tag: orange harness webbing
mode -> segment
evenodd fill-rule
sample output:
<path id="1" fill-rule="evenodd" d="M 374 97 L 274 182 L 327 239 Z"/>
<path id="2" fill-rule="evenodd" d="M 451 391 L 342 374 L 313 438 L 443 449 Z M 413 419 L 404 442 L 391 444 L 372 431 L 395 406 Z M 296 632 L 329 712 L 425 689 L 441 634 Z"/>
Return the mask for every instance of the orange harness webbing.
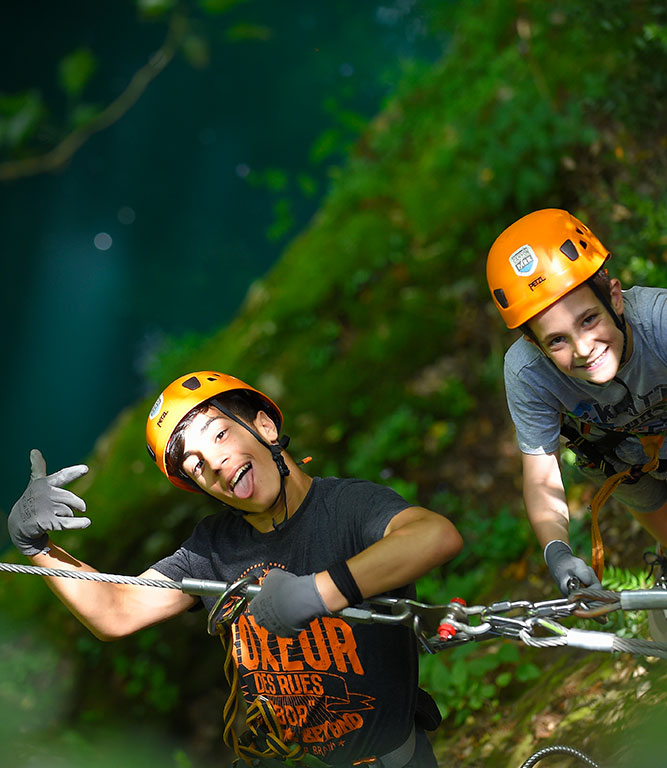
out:
<path id="1" fill-rule="evenodd" d="M 592 517 L 592 566 L 597 576 L 601 581 L 604 568 L 604 547 L 598 521 L 598 516 L 602 507 L 621 483 L 627 478 L 632 476 L 635 471 L 633 466 L 609 477 L 595 495 L 590 506 Z M 649 461 L 639 469 L 642 474 L 647 474 L 657 469 L 659 462 L 659 453 L 664 440 L 665 434 L 657 434 L 639 437 Z"/>

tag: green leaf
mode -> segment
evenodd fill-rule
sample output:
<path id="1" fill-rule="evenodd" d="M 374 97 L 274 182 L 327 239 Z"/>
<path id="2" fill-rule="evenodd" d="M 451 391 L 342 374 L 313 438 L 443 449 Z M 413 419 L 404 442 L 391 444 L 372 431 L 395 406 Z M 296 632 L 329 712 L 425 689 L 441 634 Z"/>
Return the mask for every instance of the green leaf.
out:
<path id="1" fill-rule="evenodd" d="M 254 41 L 267 41 L 273 36 L 273 32 L 270 27 L 263 25 L 259 25 L 244 23 L 240 23 L 230 27 L 225 33 L 226 39 L 231 42 L 239 42 L 251 40 Z"/>
<path id="2" fill-rule="evenodd" d="M 310 153 L 311 160 L 314 164 L 318 164 L 327 158 L 341 151 L 342 147 L 342 136 L 340 131 L 334 127 L 325 131 L 317 138 L 312 147 Z"/>
<path id="3" fill-rule="evenodd" d="M 495 682 L 499 688 L 503 688 L 509 685 L 512 679 L 512 674 L 509 672 L 502 672 L 496 677 Z"/>
<path id="4" fill-rule="evenodd" d="M 88 48 L 79 48 L 61 60 L 59 67 L 58 79 L 63 90 L 68 94 L 75 97 L 79 96 L 97 69 L 97 60 Z"/>
<path id="5" fill-rule="evenodd" d="M 70 123 L 72 127 L 77 128 L 85 125 L 92 121 L 99 113 L 100 109 L 96 106 L 91 104 L 78 104 L 72 111 L 69 118 Z"/>
<path id="6" fill-rule="evenodd" d="M 317 192 L 317 183 L 315 179 L 308 174 L 302 173 L 297 176 L 297 182 L 302 193 L 307 198 L 312 198 Z"/>
<path id="7" fill-rule="evenodd" d="M 275 203 L 273 209 L 274 220 L 267 232 L 268 239 L 273 242 L 279 240 L 288 234 L 295 224 L 295 219 L 292 210 L 291 202 L 287 198 L 282 198 Z"/>
<path id="8" fill-rule="evenodd" d="M 210 59 L 210 47 L 208 41 L 199 35 L 192 33 L 188 33 L 182 41 L 182 47 L 183 53 L 188 62 L 196 69 L 203 69 L 208 66 Z"/>
<path id="9" fill-rule="evenodd" d="M 527 682 L 538 678 L 541 674 L 540 670 L 534 663 L 524 663 L 517 668 L 516 673 L 517 679 L 521 682 Z"/>
<path id="10" fill-rule="evenodd" d="M 248 0 L 199 0 L 200 7 L 207 13 L 214 15 L 225 13 L 234 7 Z"/>
<path id="11" fill-rule="evenodd" d="M 515 645 L 508 643 L 504 643 L 500 648 L 497 654 L 499 661 L 505 663 L 518 663 L 520 657 L 518 649 Z"/>
<path id="12" fill-rule="evenodd" d="M 137 7 L 141 15 L 148 18 L 157 18 L 162 16 L 173 9 L 176 4 L 176 0 L 137 0 Z"/>
<path id="13" fill-rule="evenodd" d="M 460 689 L 466 685 L 468 681 L 468 674 L 466 662 L 457 662 L 451 666 L 451 679 L 452 685 Z"/>
<path id="14" fill-rule="evenodd" d="M 27 91 L 19 94 L 0 95 L 0 147 L 5 146 L 12 148 L 20 147 L 34 133 L 44 116 L 45 110 L 40 93 L 36 91 Z"/>

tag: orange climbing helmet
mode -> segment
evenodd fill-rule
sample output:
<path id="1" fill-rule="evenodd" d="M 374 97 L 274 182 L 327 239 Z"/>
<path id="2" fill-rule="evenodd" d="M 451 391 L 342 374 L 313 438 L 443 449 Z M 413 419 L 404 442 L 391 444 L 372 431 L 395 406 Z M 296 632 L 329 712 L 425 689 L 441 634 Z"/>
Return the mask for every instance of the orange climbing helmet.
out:
<path id="1" fill-rule="evenodd" d="M 567 211 L 558 209 L 543 209 L 526 215 L 507 228 L 494 242 L 489 252 L 487 262 L 487 281 L 494 301 L 508 328 L 513 329 L 522 325 L 570 291 L 588 280 L 602 267 L 609 255 L 608 251 L 587 226 Z"/>
<path id="2" fill-rule="evenodd" d="M 276 424 L 279 432 L 282 426 L 283 418 L 280 409 L 268 396 L 237 378 L 214 371 L 201 371 L 183 375 L 167 386 L 159 396 L 152 408 L 148 417 L 146 427 L 147 448 L 151 457 L 173 485 L 185 490 L 194 491 L 194 487 L 186 483 L 182 478 L 169 474 L 166 463 L 166 453 L 171 438 L 179 422 L 195 407 L 216 396 L 235 391 L 254 393 Z"/>

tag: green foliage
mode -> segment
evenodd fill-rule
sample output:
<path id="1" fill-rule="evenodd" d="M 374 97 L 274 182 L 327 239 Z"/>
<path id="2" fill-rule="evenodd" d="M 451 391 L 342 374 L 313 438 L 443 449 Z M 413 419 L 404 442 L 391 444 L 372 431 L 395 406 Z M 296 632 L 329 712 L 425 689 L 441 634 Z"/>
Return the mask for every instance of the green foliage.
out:
<path id="1" fill-rule="evenodd" d="M 137 8 L 141 15 L 148 18 L 160 18 L 172 10 L 173 10 L 176 5 L 176 0 L 136 0 Z"/>
<path id="2" fill-rule="evenodd" d="M 231 42 L 254 41 L 267 41 L 272 37 L 273 33 L 269 27 L 263 25 L 247 24 L 236 24 L 229 27 L 226 31 L 225 35 L 227 40 Z"/>
<path id="3" fill-rule="evenodd" d="M 654 581 L 650 577 L 648 567 L 641 571 L 634 569 L 618 567 L 611 565 L 606 565 L 602 581 L 603 588 L 617 592 L 628 589 L 648 589 L 654 587 Z M 613 632 L 622 637 L 645 637 L 648 633 L 648 621 L 646 611 L 618 611 L 609 615 L 609 620 L 604 630 Z"/>
<path id="4" fill-rule="evenodd" d="M 41 95 L 37 91 L 32 90 L 16 94 L 0 94 L 0 149 L 8 149 L 15 150 L 27 142 L 37 130 L 44 115 L 45 110 Z"/>
<path id="5" fill-rule="evenodd" d="M 166 340 L 147 371 L 147 390 L 154 392 L 184 371 L 214 368 L 233 373 L 265 390 L 280 402 L 295 453 L 314 455 L 314 473 L 354 474 L 389 483 L 411 500 L 450 516 L 464 537 L 465 549 L 451 564 L 419 581 L 420 599 L 442 603 L 457 595 L 474 602 L 525 591 L 535 585 L 508 575 L 507 565 L 533 561 L 537 547 L 521 508 L 518 459 L 504 401 L 501 373 L 502 352 L 511 340 L 489 303 L 483 271 L 488 246 L 507 224 L 535 207 L 564 206 L 592 224 L 615 254 L 613 268 L 627 284 L 638 281 L 667 285 L 664 146 L 655 128 L 664 122 L 664 29 L 660 5 L 617 2 L 502 3 L 482 0 L 461 4 L 450 48 L 435 66 L 409 65 L 382 113 L 364 127 L 343 95 L 330 105 L 337 115 L 333 133 L 320 137 L 313 160 L 337 164 L 326 199 L 308 229 L 288 245 L 276 269 L 252 287 L 237 319 L 211 336 Z M 135 718 L 160 709 L 180 725 L 175 685 L 186 700 L 210 688 L 209 670 L 221 668 L 218 644 L 203 644 L 203 624 L 186 616 L 110 651 L 89 639 L 79 645 L 80 631 L 42 586 L 26 581 L 0 585 L 0 597 L 12 615 L 37 616 L 64 660 L 77 664 L 76 707 L 99 719 L 115 705 Z M 99 442 L 90 461 L 91 473 L 72 489 L 84 496 L 96 519 L 90 530 L 61 536 L 58 540 L 103 570 L 138 571 L 181 544 L 197 520 L 216 509 L 208 499 L 175 491 L 149 463 L 142 434 L 152 397 L 123 414 Z M 461 723 L 486 702 L 497 708 L 535 683 L 536 668 L 509 643 L 476 650 L 465 646 L 423 661 L 422 682 L 436 697 L 449 723 Z M 42 121 L 41 97 L 21 95 L 0 98 L 0 146 L 24 150 Z M 313 194 L 320 183 L 316 172 L 296 175 L 278 169 L 256 175 L 280 201 Z M 572 520 L 571 537 L 576 551 L 589 551 L 587 521 Z M 285 239 L 291 226 L 289 202 L 277 206 L 274 236 Z M 232 5 L 209 0 L 201 7 L 212 13 Z M 632 579 L 609 568 L 610 584 Z M 218 729 L 217 712 L 210 711 L 211 731 Z M 342 154 L 351 140 L 356 141 L 347 159 Z M 570 488 L 580 481 L 566 471 Z"/>
<path id="6" fill-rule="evenodd" d="M 448 721 L 454 727 L 460 726 L 475 712 L 483 708 L 487 711 L 499 708 L 500 704 L 520 694 L 522 683 L 531 683 L 541 674 L 539 670 L 532 662 L 522 662 L 518 647 L 506 640 L 492 647 L 480 648 L 472 644 L 466 644 L 454 647 L 451 651 L 437 655 L 421 657 L 420 666 L 420 684 L 433 694 L 447 728 Z"/>
<path id="7" fill-rule="evenodd" d="M 87 48 L 78 48 L 61 60 L 59 67 L 59 83 L 68 96 L 76 98 L 79 97 L 93 76 L 98 66 L 98 62 L 92 52 Z"/>
<path id="8" fill-rule="evenodd" d="M 219 14 L 224 13 L 241 4 L 248 2 L 248 0 L 198 0 L 199 6 L 209 14 Z"/>

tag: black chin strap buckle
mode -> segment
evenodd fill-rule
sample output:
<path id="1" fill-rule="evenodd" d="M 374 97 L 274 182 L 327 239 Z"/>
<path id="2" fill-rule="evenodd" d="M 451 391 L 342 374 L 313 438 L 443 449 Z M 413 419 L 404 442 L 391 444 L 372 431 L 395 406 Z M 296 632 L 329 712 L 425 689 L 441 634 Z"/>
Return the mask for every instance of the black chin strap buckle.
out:
<path id="1" fill-rule="evenodd" d="M 284 478 L 290 475 L 290 471 L 281 452 L 288 447 L 290 440 L 289 436 L 283 435 L 279 440 L 277 444 L 273 444 L 269 446 L 273 459 L 277 466 L 281 478 Z"/>

